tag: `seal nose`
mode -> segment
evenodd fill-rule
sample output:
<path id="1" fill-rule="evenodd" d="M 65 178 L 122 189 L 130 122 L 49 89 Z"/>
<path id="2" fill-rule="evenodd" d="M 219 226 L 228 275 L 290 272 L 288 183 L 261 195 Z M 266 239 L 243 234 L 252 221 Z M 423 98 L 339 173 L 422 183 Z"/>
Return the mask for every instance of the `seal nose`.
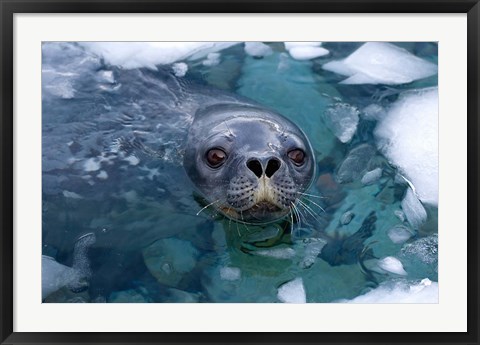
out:
<path id="1" fill-rule="evenodd" d="M 267 162 L 265 170 L 265 174 L 269 179 L 280 167 L 280 162 L 278 159 L 274 158 L 270 158 Z M 247 167 L 259 178 L 262 176 L 263 172 L 263 168 L 261 162 L 257 159 L 252 159 L 247 162 Z"/>

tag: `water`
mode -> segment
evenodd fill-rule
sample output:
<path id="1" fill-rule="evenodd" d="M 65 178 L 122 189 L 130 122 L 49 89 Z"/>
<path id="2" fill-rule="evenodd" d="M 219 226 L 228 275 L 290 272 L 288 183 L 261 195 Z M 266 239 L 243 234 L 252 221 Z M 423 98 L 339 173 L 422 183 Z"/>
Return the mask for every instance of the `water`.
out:
<path id="1" fill-rule="evenodd" d="M 107 55 L 101 56 L 86 46 L 73 43 L 45 43 L 42 48 L 42 120 L 43 252 L 45 264 L 43 275 L 50 288 L 44 302 L 333 302 L 351 300 L 376 288 L 364 302 L 382 301 L 395 288 L 414 293 L 425 288 L 423 302 L 431 302 L 438 292 L 437 209 L 435 202 L 426 202 L 413 191 L 421 187 L 411 184 L 412 177 L 385 157 L 374 129 L 406 91 L 437 86 L 437 75 L 398 85 L 342 84 L 346 76 L 322 69 L 324 63 L 344 59 L 361 47 L 361 43 L 323 43 L 330 53 L 311 60 L 294 60 L 280 43 L 248 47 L 247 53 L 242 44 L 230 46 L 218 53 L 211 51 L 178 64 L 161 66 L 156 70 L 141 68 L 128 69 L 110 64 Z M 289 233 L 276 223 L 262 229 L 235 223 L 207 209 L 183 170 L 183 145 L 199 93 L 208 99 L 229 97 L 230 92 L 250 98 L 286 116 L 301 127 L 313 145 L 317 161 L 317 176 L 300 209 L 300 219 Z M 437 45 L 433 43 L 400 43 L 408 52 L 434 64 L 437 60 Z M 365 225 L 373 211 L 376 217 L 374 227 Z M 54 272 L 69 272 L 68 278 Z M 141 56 L 134 61 L 141 64 Z"/>

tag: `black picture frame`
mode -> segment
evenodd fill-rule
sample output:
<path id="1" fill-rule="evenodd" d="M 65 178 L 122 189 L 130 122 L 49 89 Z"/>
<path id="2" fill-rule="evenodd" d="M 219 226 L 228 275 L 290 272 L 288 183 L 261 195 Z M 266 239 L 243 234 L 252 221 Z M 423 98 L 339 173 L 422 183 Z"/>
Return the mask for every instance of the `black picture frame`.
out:
<path id="1" fill-rule="evenodd" d="M 0 338 L 1 344 L 200 344 L 268 343 L 297 344 L 307 343 L 330 344 L 419 344 L 423 343 L 440 344 L 479 344 L 479 259 L 478 250 L 480 246 L 478 234 L 479 150 L 479 98 L 480 93 L 479 62 L 479 27 L 480 5 L 478 0 L 302 0 L 271 1 L 265 0 L 228 1 L 224 0 L 195 1 L 127 0 L 90 0 L 78 1 L 56 0 L 0 0 L 1 24 L 1 55 L 0 72 L 1 78 L 0 91 L 1 99 L 0 136 L 1 155 L 0 162 L 0 217 L 1 221 L 0 236 L 1 247 L 0 252 Z M 232 13 L 248 13 L 463 13 L 467 13 L 468 27 L 468 108 L 468 167 L 468 268 L 468 309 L 468 331 L 464 333 L 385 333 L 314 333 L 210 333 L 61 333 L 27 333 L 13 332 L 13 232 L 14 226 L 13 219 L 14 204 L 13 183 L 15 176 L 13 164 L 14 155 L 13 138 L 13 18 L 15 13 Z"/>

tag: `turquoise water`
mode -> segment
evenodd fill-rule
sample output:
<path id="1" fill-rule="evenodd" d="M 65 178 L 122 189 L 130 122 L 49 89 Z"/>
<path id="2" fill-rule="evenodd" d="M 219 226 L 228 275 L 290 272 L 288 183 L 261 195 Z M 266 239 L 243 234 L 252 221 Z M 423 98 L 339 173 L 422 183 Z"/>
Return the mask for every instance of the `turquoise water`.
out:
<path id="1" fill-rule="evenodd" d="M 295 297 L 304 293 L 289 282 L 301 282 L 307 302 L 332 302 L 354 298 L 388 282 L 405 281 L 414 283 L 426 278 L 438 282 L 437 257 L 437 207 L 426 205 L 427 219 L 419 227 L 412 227 L 401 206 L 409 185 L 399 177 L 398 170 L 377 150 L 374 134 L 376 120 L 362 116 L 362 110 L 373 103 L 387 108 L 396 101 L 402 91 L 438 85 L 436 76 L 406 84 L 392 86 L 339 84 L 345 77 L 321 69 L 325 62 L 346 57 L 359 47 L 361 43 L 324 43 L 330 54 L 313 60 L 299 61 L 292 59 L 279 43 L 270 44 L 273 54 L 260 58 L 247 55 L 240 44 L 223 50 L 219 65 L 206 66 L 199 60 L 188 61 L 188 74 L 183 78 L 174 78 L 168 65 L 154 71 L 144 68 L 129 70 L 112 66 L 75 43 L 47 43 L 42 47 L 42 119 L 43 253 L 63 266 L 51 276 L 59 285 L 43 299 L 47 302 L 280 302 L 284 285 L 293 286 L 286 294 Z M 296 123 L 311 141 L 317 160 L 317 174 L 298 221 L 288 230 L 284 224 L 260 228 L 234 223 L 206 208 L 182 169 L 183 145 L 191 118 L 189 103 L 197 101 L 196 94 L 181 95 L 182 86 L 235 93 L 274 109 Z M 339 141 L 328 125 L 325 114 L 339 109 L 360 113 L 360 120 L 353 137 L 347 144 Z M 433 43 L 406 43 L 398 44 L 415 55 L 432 62 L 437 62 L 437 46 Z M 386 257 L 396 257 L 403 265 L 406 275 L 380 269 L 378 262 Z M 372 211 L 376 216 L 374 227 L 359 237 L 359 229 Z M 362 180 L 366 172 L 376 170 L 382 173 L 367 183 Z M 391 237 L 395 230 L 410 237 L 395 244 Z M 346 163 L 349 157 L 355 164 Z"/>

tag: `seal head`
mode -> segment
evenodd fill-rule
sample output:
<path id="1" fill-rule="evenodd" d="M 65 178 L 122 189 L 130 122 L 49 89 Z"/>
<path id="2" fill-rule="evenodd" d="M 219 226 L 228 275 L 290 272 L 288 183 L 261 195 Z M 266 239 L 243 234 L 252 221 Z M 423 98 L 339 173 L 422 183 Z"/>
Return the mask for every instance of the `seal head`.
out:
<path id="1" fill-rule="evenodd" d="M 184 161 L 184 166 L 190 178 L 209 203 L 226 216 L 238 222 L 259 224 L 272 222 L 281 219 L 290 213 L 293 206 L 301 195 L 311 184 L 314 174 L 315 165 L 312 147 L 304 134 L 295 124 L 278 114 L 256 106 L 240 104 L 217 104 L 197 111 L 189 132 Z"/>

